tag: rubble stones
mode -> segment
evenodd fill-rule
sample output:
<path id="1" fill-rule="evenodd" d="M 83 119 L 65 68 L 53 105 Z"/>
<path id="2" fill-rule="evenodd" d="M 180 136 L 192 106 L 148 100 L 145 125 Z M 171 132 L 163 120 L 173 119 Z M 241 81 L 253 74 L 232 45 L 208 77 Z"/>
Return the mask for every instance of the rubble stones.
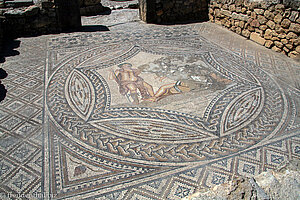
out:
<path id="1" fill-rule="evenodd" d="M 209 8 L 210 9 L 209 16 L 210 21 L 223 26 L 234 32 L 258 43 L 274 50 L 294 57 L 300 53 L 296 49 L 300 42 L 300 19 L 298 6 L 292 6 L 297 4 L 292 4 L 275 0 L 264 2 L 266 1 L 256 2 L 258 1 L 238 0 L 211 0 Z"/>
<path id="2" fill-rule="evenodd" d="M 207 189 L 203 189 L 189 196 L 184 198 L 183 200 L 198 200 L 215 199 L 219 200 L 252 199 L 298 199 L 300 192 L 300 185 L 299 181 L 300 179 L 300 160 L 293 160 L 281 164 L 276 170 L 268 171 L 262 173 L 251 178 L 238 177 L 233 179 L 233 180 L 216 186 L 212 188 Z M 296 51 L 290 52 L 291 57 L 299 55 Z"/>
<path id="3" fill-rule="evenodd" d="M 50 4 L 43 3 L 38 6 L 32 5 L 28 7 L 12 8 L 3 8 L 1 13 L 0 13 L 1 39 L 8 38 L 15 38 L 23 36 L 32 36 L 40 34 L 55 33 L 59 32 L 60 28 L 55 8 L 53 8 L 54 4 L 48 3 Z"/>

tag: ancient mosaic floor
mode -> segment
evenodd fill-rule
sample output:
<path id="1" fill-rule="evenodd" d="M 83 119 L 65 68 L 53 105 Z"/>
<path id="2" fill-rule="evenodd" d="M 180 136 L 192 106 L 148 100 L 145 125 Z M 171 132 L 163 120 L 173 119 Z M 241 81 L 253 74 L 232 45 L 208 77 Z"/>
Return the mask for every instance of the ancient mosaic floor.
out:
<path id="1" fill-rule="evenodd" d="M 237 176 L 252 176 L 266 170 L 275 168 L 284 160 L 300 157 L 299 118 L 299 64 L 288 58 L 265 49 L 211 23 L 171 26 L 148 25 L 141 22 L 133 21 L 115 26 L 106 24 L 110 31 L 102 32 L 82 32 L 21 39 L 20 54 L 6 59 L 2 66 L 10 74 L 4 82 L 9 91 L 6 100 L 0 103 L 0 194 L 8 199 L 21 196 L 30 199 L 124 199 L 153 200 L 164 199 L 177 200 L 193 193 L 201 187 L 210 187 L 220 184 Z M 100 18 L 84 18 L 84 22 L 94 22 Z"/>

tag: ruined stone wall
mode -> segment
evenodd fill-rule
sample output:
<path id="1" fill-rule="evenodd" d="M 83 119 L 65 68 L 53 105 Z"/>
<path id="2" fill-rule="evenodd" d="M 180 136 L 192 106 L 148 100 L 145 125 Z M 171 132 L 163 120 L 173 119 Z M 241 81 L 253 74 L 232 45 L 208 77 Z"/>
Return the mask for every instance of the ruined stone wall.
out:
<path id="1" fill-rule="evenodd" d="M 57 12 L 54 4 L 51 0 L 47 2 L 41 2 L 37 5 L 33 5 L 26 7 L 19 7 L 15 4 L 12 6 L 7 7 L 8 5 L 0 7 L 0 53 L 6 40 L 26 36 L 34 36 L 44 34 L 52 33 L 56 33 L 61 31 L 61 27 L 59 25 L 57 16 Z"/>
<path id="2" fill-rule="evenodd" d="M 207 0 L 139 0 L 140 10 L 140 15 L 142 20 L 147 22 L 154 23 L 164 24 L 165 23 L 176 23 L 194 21 L 199 21 L 208 19 L 208 4 Z"/>
<path id="3" fill-rule="evenodd" d="M 300 21 L 299 10 L 300 0 L 210 0 L 209 11 L 209 19 L 210 21 L 223 26 L 234 32 L 258 43 L 277 52 L 281 52 L 291 57 L 299 57 L 300 53 Z"/>
<path id="4" fill-rule="evenodd" d="M 28 7 L 14 8 L 6 8 L 0 10 L 1 25 L 0 26 L 3 31 L 2 35 L 6 38 L 15 38 L 23 36 L 31 36 L 49 33 L 58 32 L 59 28 L 57 21 L 56 11 L 53 3 L 47 2 L 40 6 L 33 5 Z"/>

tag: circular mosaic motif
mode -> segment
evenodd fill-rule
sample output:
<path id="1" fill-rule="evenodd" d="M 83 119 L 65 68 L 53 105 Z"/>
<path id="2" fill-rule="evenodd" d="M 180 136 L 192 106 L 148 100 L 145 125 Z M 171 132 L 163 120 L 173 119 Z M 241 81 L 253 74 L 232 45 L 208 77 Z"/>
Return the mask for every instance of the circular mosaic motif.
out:
<path id="1" fill-rule="evenodd" d="M 200 39 L 196 41 L 187 39 L 183 40 L 172 39 L 140 41 L 132 43 L 108 45 L 104 48 L 100 47 L 89 49 L 58 64 L 57 69 L 50 78 L 47 88 L 47 104 L 51 115 L 51 119 L 61 130 L 63 137 L 68 137 L 72 143 L 80 144 L 84 149 L 92 151 L 97 154 L 122 159 L 131 159 L 136 162 L 156 164 L 179 165 L 216 159 L 249 149 L 273 136 L 281 127 L 286 116 L 286 101 L 283 93 L 274 80 L 254 64 Z"/>

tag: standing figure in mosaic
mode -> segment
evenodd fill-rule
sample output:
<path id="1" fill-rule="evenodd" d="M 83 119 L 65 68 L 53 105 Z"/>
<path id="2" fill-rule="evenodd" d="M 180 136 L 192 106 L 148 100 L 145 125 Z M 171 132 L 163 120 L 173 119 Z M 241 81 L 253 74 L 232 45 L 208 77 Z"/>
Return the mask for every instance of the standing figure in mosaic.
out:
<path id="1" fill-rule="evenodd" d="M 120 94 L 126 96 L 131 103 L 135 104 L 139 104 L 139 99 L 138 92 L 141 94 L 142 100 L 149 98 L 153 96 L 154 96 L 154 92 L 152 86 L 146 82 L 145 83 L 144 79 L 139 76 L 141 72 L 141 70 L 133 68 L 132 69 L 132 64 L 128 63 L 124 63 L 117 66 L 120 68 L 114 71 L 112 70 L 110 74 L 110 79 L 114 79 L 117 83 L 119 87 L 119 90 Z"/>

